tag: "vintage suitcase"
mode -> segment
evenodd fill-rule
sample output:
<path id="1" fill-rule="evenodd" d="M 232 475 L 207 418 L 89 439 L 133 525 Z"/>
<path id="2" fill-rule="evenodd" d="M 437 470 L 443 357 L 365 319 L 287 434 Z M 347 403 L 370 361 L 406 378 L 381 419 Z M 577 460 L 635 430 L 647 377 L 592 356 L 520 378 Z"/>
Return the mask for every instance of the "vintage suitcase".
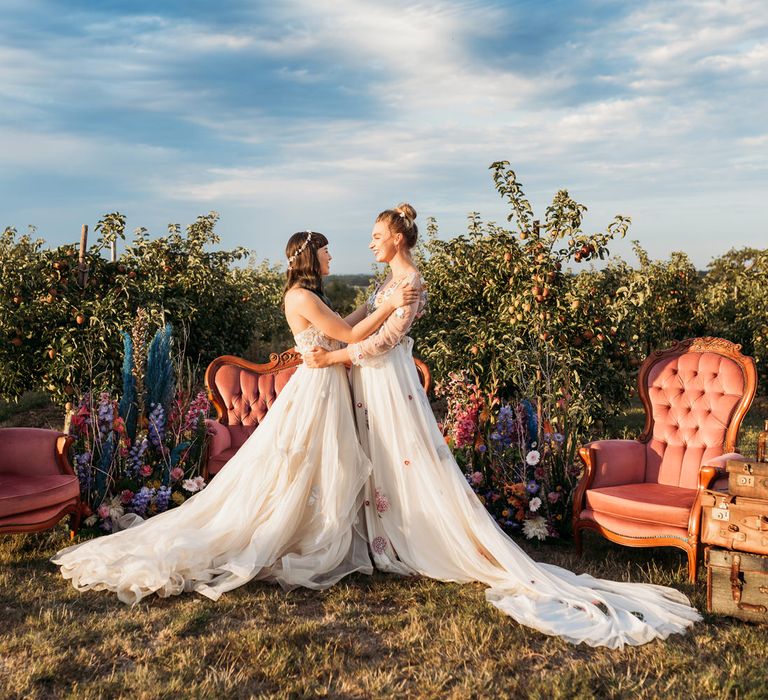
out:
<path id="1" fill-rule="evenodd" d="M 745 552 L 768 555 L 768 500 L 761 500 L 732 495 L 727 493 L 705 490 L 701 497 L 701 532 L 700 539 L 702 543 Z"/>
<path id="2" fill-rule="evenodd" d="M 768 556 L 763 556 L 730 551 L 708 546 L 705 550 L 705 560 L 707 568 L 707 610 L 739 618 L 746 621 L 757 622 L 768 622 Z"/>
<path id="3" fill-rule="evenodd" d="M 746 462 L 734 460 L 728 460 L 726 464 L 728 475 L 728 491 L 731 495 L 768 500 L 768 462 Z"/>

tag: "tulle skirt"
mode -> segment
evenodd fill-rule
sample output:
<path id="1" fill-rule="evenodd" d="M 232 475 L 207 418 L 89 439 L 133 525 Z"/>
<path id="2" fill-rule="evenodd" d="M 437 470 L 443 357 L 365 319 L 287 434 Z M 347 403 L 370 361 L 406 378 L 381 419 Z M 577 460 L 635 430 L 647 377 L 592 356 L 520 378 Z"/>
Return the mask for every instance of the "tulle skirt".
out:
<path id="1" fill-rule="evenodd" d="M 365 490 L 365 518 L 375 567 L 402 574 L 417 573 L 445 581 L 479 581 L 487 584 L 486 600 L 522 624 L 572 642 L 613 648 L 641 644 L 684 631 L 701 617 L 678 590 L 655 585 L 609 581 L 576 574 L 557 566 L 536 563 L 499 528 L 472 490 L 445 443 L 418 378 L 411 356 L 412 342 L 407 337 L 399 346 L 351 371 L 356 415 L 361 442 L 374 468 Z"/>
<path id="2" fill-rule="evenodd" d="M 286 385 L 255 432 L 205 489 L 180 506 L 122 531 L 63 549 L 51 559 L 78 590 L 107 590 L 115 592 L 121 601 L 132 604 L 153 593 L 164 597 L 192 590 L 216 600 L 221 594 L 254 579 L 276 582 L 286 589 L 302 586 L 317 589 L 329 587 L 351 572 L 372 572 L 365 535 L 358 517 L 371 467 L 357 439 L 347 375 L 343 367 L 312 369 L 301 366 Z"/>

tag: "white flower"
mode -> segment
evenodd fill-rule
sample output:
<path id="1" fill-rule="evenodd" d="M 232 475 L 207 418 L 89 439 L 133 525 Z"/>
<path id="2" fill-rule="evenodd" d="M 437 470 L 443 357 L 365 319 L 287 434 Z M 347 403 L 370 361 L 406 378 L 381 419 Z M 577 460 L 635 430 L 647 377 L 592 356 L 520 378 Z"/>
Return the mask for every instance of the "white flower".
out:
<path id="1" fill-rule="evenodd" d="M 194 493 L 201 490 L 205 487 L 205 482 L 202 476 L 198 476 L 192 479 L 187 479 L 182 482 L 182 488 L 186 490 L 191 493 Z"/>
<path id="2" fill-rule="evenodd" d="M 528 539 L 536 538 L 540 540 L 545 540 L 548 535 L 548 530 L 545 518 L 541 516 L 537 516 L 533 518 L 527 519 L 523 522 L 523 532 Z"/>
<path id="3" fill-rule="evenodd" d="M 124 508 L 121 502 L 119 496 L 114 496 L 110 502 L 109 507 L 109 516 L 113 521 L 124 515 Z"/>
<path id="4" fill-rule="evenodd" d="M 541 507 L 542 502 L 539 497 L 535 497 L 529 501 L 529 507 L 530 511 L 535 512 Z"/>
<path id="5" fill-rule="evenodd" d="M 96 524 L 98 520 L 98 516 L 94 514 L 90 516 L 85 519 L 84 524 L 89 527 L 91 527 Z"/>
<path id="6" fill-rule="evenodd" d="M 531 450 L 526 456 L 526 460 L 527 464 L 533 466 L 538 464 L 541 456 L 539 451 L 535 450 Z"/>

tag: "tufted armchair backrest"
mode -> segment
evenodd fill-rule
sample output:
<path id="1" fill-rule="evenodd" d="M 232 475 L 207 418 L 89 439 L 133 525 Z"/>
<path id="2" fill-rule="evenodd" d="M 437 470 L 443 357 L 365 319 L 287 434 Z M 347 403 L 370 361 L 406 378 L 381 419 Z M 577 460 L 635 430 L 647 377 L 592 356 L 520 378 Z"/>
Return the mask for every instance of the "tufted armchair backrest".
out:
<path id="1" fill-rule="evenodd" d="M 207 369 L 205 379 L 210 398 L 218 413 L 218 421 L 229 427 L 233 447 L 238 448 L 246 441 L 266 415 L 269 409 L 302 360 L 298 353 L 289 351 L 278 355 L 273 355 L 270 363 L 262 364 L 251 363 L 235 356 L 223 356 L 215 359 Z"/>
<path id="2" fill-rule="evenodd" d="M 740 354 L 739 347 L 723 339 L 697 338 L 676 344 L 673 348 L 655 353 L 648 357 L 639 372 L 640 394 L 646 409 L 646 428 L 640 439 L 646 443 L 646 466 L 645 481 L 693 489 L 697 487 L 699 470 L 706 460 L 734 450 L 738 428 L 754 396 L 756 385 L 754 361 Z"/>

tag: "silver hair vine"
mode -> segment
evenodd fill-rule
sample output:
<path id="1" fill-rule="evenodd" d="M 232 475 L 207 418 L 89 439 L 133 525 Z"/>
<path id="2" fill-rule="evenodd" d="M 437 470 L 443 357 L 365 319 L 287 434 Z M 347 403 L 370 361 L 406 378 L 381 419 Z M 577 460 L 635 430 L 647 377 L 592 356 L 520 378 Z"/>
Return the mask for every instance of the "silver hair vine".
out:
<path id="1" fill-rule="evenodd" d="M 292 255 L 288 257 L 288 269 L 291 269 L 292 264 L 297 258 L 306 248 L 310 240 L 313 232 L 308 230 L 306 239 L 303 243 Z"/>

